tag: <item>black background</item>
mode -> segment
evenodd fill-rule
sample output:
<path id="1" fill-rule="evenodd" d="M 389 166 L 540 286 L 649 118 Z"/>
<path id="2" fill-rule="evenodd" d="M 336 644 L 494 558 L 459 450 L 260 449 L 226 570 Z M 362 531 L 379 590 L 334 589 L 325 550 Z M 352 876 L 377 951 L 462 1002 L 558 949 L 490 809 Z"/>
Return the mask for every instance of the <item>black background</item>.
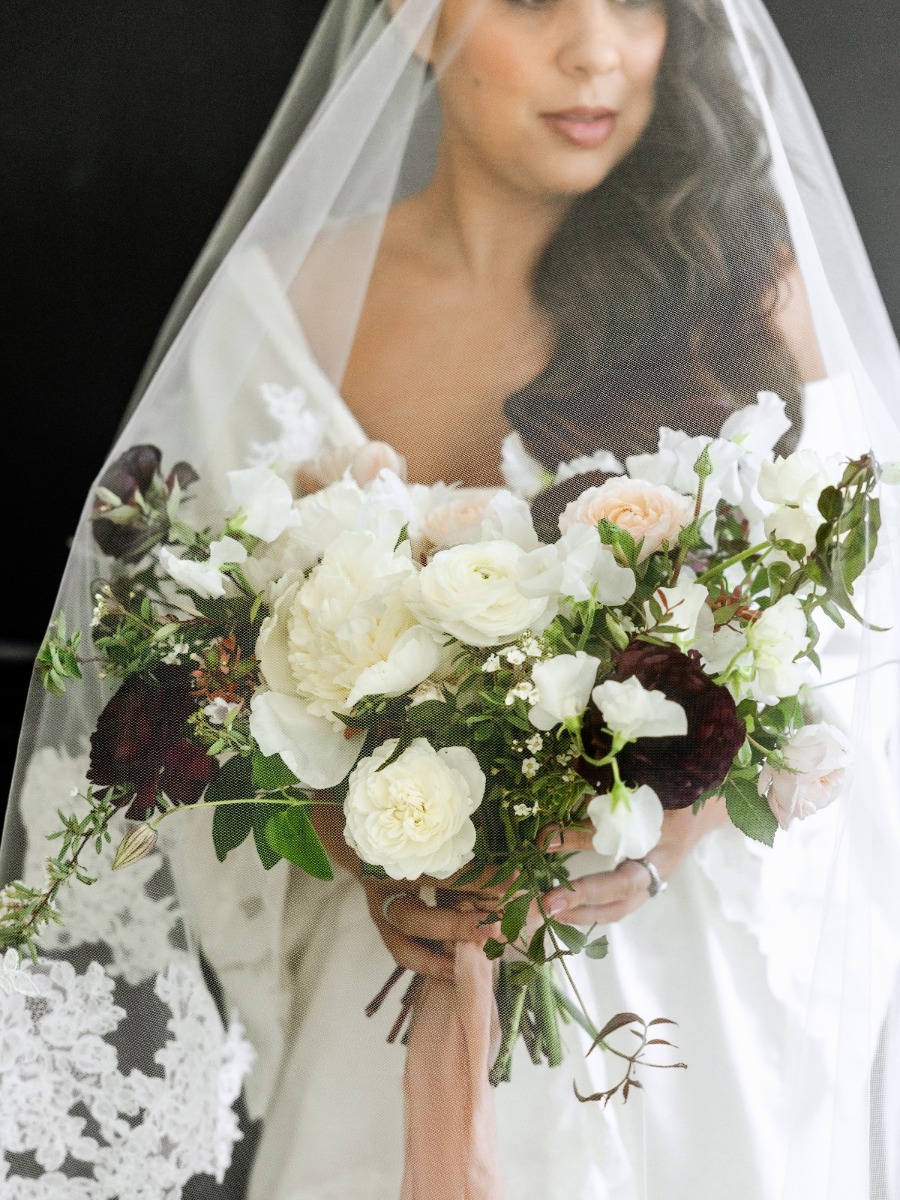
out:
<path id="1" fill-rule="evenodd" d="M 319 0 L 4 0 L 0 12 L 0 282 L 3 294 L 3 428 L 0 491 L 5 569 L 0 588 L 0 787 L 8 770 L 29 672 L 28 659 L 47 626 L 71 531 L 159 326 L 277 103 L 323 5 Z M 895 0 L 858 0 L 850 6 L 811 0 L 772 0 L 769 6 L 813 98 L 896 325 L 900 329 L 900 257 L 896 250 L 900 146 L 896 125 L 900 87 L 900 7 Z"/>

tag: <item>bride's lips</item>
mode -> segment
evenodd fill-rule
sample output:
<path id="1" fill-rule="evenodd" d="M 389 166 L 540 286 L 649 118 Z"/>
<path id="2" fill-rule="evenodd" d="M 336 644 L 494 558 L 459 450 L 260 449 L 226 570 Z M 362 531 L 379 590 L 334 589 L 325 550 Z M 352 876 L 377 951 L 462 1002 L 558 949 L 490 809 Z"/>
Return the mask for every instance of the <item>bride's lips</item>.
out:
<path id="1" fill-rule="evenodd" d="M 613 110 L 602 107 L 595 108 L 580 107 L 553 113 L 542 113 L 542 119 L 556 132 L 573 145 L 589 148 L 597 147 L 604 143 L 611 133 L 616 119 L 616 114 Z"/>

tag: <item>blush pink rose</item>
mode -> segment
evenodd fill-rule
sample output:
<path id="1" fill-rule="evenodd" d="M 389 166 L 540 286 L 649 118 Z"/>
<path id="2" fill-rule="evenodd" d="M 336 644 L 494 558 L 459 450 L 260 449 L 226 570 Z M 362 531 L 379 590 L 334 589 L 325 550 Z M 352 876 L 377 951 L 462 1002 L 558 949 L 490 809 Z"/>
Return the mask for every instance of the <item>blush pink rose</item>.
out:
<path id="1" fill-rule="evenodd" d="M 482 525 L 492 501 L 496 498 L 498 488 L 472 488 L 456 490 L 446 502 L 438 505 L 425 514 L 421 526 L 421 534 L 434 548 L 443 549 L 462 544 L 470 544 L 481 540 Z"/>
<path id="2" fill-rule="evenodd" d="M 566 507 L 559 519 L 559 527 L 563 536 L 573 524 L 596 525 L 605 518 L 627 531 L 638 543 L 643 542 L 638 558 L 642 561 L 666 544 L 675 545 L 680 532 L 693 519 L 694 501 L 664 485 L 657 485 L 624 477 L 615 477 L 596 487 L 589 488 Z"/>
<path id="3" fill-rule="evenodd" d="M 767 799 L 781 829 L 787 829 L 793 821 L 805 819 L 831 804 L 836 798 L 851 758 L 849 746 L 842 732 L 828 723 L 804 726 L 788 740 L 783 752 L 789 770 L 777 770 L 767 765 L 762 769 L 758 782 L 758 792 Z"/>

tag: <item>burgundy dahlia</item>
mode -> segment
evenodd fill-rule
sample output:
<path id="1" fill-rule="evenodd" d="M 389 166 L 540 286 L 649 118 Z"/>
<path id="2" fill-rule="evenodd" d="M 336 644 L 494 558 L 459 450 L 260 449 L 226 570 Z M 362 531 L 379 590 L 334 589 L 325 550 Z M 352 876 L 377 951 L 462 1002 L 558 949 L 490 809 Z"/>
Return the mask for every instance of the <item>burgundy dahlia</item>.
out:
<path id="1" fill-rule="evenodd" d="M 94 501 L 93 530 L 95 539 L 103 552 L 126 561 L 137 561 L 146 550 L 150 538 L 168 523 L 164 504 L 177 482 L 184 489 L 199 478 L 189 463 L 179 462 L 165 479 L 161 473 L 161 453 L 157 447 L 146 444 L 132 447 L 110 464 L 98 482 L 98 486 L 121 500 L 120 508 L 114 508 L 100 496 Z M 149 502 L 149 511 L 134 502 L 138 493 Z"/>
<path id="2" fill-rule="evenodd" d="M 133 676 L 124 682 L 103 710 L 91 739 L 89 780 L 98 787 L 125 786 L 129 791 L 119 804 L 128 805 L 126 816 L 135 820 L 145 820 L 157 806 L 159 793 L 163 793 L 175 804 L 195 804 L 220 771 L 216 760 L 184 737 L 184 723 L 196 707 L 190 692 L 191 676 L 189 671 L 179 667 L 159 667 L 155 683 Z"/>
<path id="3" fill-rule="evenodd" d="M 638 739 L 619 752 L 618 760 L 623 781 L 632 786 L 648 785 L 657 793 L 665 809 L 689 808 L 697 798 L 723 781 L 746 737 L 746 726 L 737 712 L 733 696 L 723 687 L 716 685 L 704 671 L 697 651 L 684 653 L 672 645 L 657 646 L 635 640 L 621 655 L 613 679 L 621 682 L 634 675 L 647 690 L 659 690 L 686 710 L 689 731 L 683 736 Z M 600 759 L 610 751 L 610 737 L 602 731 L 602 715 L 592 706 L 585 717 L 584 732 L 585 749 L 592 758 Z M 595 769 L 582 762 L 578 770 L 595 785 L 608 789 L 613 783 L 609 768 Z"/>

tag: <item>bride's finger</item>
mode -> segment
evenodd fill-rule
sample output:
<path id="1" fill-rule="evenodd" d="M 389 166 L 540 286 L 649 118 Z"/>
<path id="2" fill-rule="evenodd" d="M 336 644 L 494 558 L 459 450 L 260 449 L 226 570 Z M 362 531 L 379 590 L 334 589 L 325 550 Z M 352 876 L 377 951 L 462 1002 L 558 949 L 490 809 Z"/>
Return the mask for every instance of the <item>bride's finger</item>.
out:
<path id="1" fill-rule="evenodd" d="M 498 937 L 500 930 L 499 923 L 484 926 L 485 913 L 476 911 L 461 911 L 457 909 L 429 906 L 411 893 L 392 900 L 384 915 L 388 923 L 406 936 L 444 942 L 468 941 L 483 942 L 490 937 Z"/>
<path id="2" fill-rule="evenodd" d="M 553 827 L 544 831 L 539 840 L 542 849 L 546 852 L 557 852 L 562 853 L 592 849 L 592 840 L 596 832 L 592 825 L 584 826 L 569 826 L 564 829 Z"/>
<path id="3" fill-rule="evenodd" d="M 647 870 L 639 863 L 625 860 L 616 870 L 591 874 L 576 880 L 569 888 L 561 887 L 552 890 L 545 895 L 542 902 L 543 909 L 548 915 L 563 920 L 570 919 L 569 914 L 579 908 L 618 910 L 634 899 L 635 907 L 649 897 Z"/>
<path id="4" fill-rule="evenodd" d="M 379 919 L 376 923 L 386 946 L 397 965 L 416 973 L 450 983 L 454 982 L 455 976 L 454 960 L 448 955 L 424 945 L 420 942 L 406 936 L 385 921 Z"/>

